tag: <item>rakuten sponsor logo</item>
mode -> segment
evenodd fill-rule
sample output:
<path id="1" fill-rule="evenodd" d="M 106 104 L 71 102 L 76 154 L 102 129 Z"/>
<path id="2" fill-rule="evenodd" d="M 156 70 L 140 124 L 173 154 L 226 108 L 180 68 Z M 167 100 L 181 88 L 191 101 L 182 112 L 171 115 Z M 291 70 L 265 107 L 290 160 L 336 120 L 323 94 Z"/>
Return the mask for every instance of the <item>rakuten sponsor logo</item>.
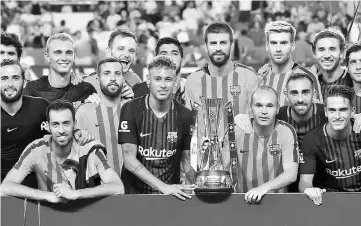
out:
<path id="1" fill-rule="evenodd" d="M 333 176 L 337 179 L 339 179 L 351 177 L 357 175 L 361 172 L 361 166 L 356 166 L 358 167 L 353 167 L 347 170 L 340 170 L 340 169 L 333 171 L 327 168 L 326 171 L 329 174 Z"/>
<path id="2" fill-rule="evenodd" d="M 176 149 L 172 150 L 168 150 L 164 149 L 160 150 L 154 149 L 151 147 L 148 149 L 144 149 L 143 147 L 139 146 L 138 151 L 139 149 L 140 154 L 146 158 L 146 160 L 153 160 L 166 159 L 172 156 L 176 153 Z"/>

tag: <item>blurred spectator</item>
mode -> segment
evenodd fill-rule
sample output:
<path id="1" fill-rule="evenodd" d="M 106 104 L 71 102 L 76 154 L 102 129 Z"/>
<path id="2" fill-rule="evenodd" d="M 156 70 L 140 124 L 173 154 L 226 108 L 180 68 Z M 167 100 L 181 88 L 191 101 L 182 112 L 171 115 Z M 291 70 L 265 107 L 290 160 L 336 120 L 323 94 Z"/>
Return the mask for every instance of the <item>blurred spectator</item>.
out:
<path id="1" fill-rule="evenodd" d="M 181 15 L 181 8 L 177 3 L 175 0 L 172 0 L 172 1 L 170 5 L 166 5 L 164 9 L 163 13 L 168 15 L 173 18 L 177 15 Z"/>
<path id="2" fill-rule="evenodd" d="M 195 2 L 193 1 L 189 1 L 185 3 L 186 5 L 185 9 L 183 10 L 182 17 L 185 21 L 187 24 L 188 29 L 191 30 L 196 31 L 198 27 L 198 21 L 201 17 L 201 12 L 196 8 L 195 7 Z"/>
<path id="3" fill-rule="evenodd" d="M 249 31 L 248 35 L 253 41 L 255 45 L 256 46 L 260 46 L 265 45 L 265 37 L 264 30 L 261 26 L 260 21 L 259 23 L 258 21 L 254 23 L 253 28 Z"/>
<path id="4" fill-rule="evenodd" d="M 53 16 L 51 12 L 49 12 L 47 5 L 44 5 L 44 6 L 40 8 L 41 13 L 40 20 L 40 24 L 42 25 L 41 29 L 43 36 L 44 34 L 45 41 L 45 43 L 48 39 L 53 33 L 53 29 L 54 25 L 53 20 Z"/>
<path id="5" fill-rule="evenodd" d="M 78 65 L 91 65 L 92 63 L 92 52 L 90 39 L 79 30 L 72 35 L 72 36 L 75 42 L 76 46 L 75 50 L 76 54 L 75 64 Z"/>
<path id="6" fill-rule="evenodd" d="M 171 37 L 173 32 L 174 26 L 173 28 L 173 23 L 171 21 L 169 16 L 168 15 L 164 15 L 162 20 L 160 21 L 156 24 L 156 28 L 158 29 L 159 38 L 167 37 Z"/>
<path id="7" fill-rule="evenodd" d="M 61 20 L 60 25 L 60 26 L 56 28 L 56 33 L 65 33 L 69 34 L 71 33 L 69 28 L 66 26 L 66 22 L 65 20 Z"/>
<path id="8" fill-rule="evenodd" d="M 111 30 L 115 29 L 118 21 L 122 19 L 121 16 L 116 13 L 116 9 L 112 7 L 111 6 L 109 10 L 110 14 L 106 19 L 106 23 L 109 30 Z"/>
<path id="9" fill-rule="evenodd" d="M 319 22 L 319 18 L 316 14 L 315 16 L 314 14 L 312 22 L 308 24 L 307 29 L 307 33 L 312 34 L 314 34 L 320 32 L 321 30 L 325 29 L 325 25 L 320 21 Z"/>
<path id="10" fill-rule="evenodd" d="M 295 62 L 300 63 L 304 65 L 308 65 L 312 64 L 315 60 L 314 59 L 313 54 L 310 43 L 307 40 L 307 33 L 303 32 L 298 32 L 298 39 L 295 43 L 295 49 L 292 53 L 292 58 Z"/>
<path id="11" fill-rule="evenodd" d="M 12 33 L 16 34 L 19 38 L 21 40 L 23 39 L 23 35 L 25 31 L 24 32 L 24 27 L 23 27 L 20 19 L 21 15 L 21 13 L 19 12 L 15 12 L 14 16 L 12 20 L 8 26 L 7 27 L 6 32 L 11 33 Z"/>
<path id="12" fill-rule="evenodd" d="M 255 44 L 254 44 L 253 40 L 248 37 L 247 36 L 247 30 L 241 30 L 241 32 L 237 32 L 236 30 L 235 34 L 239 33 L 239 35 L 236 39 L 238 53 L 234 52 L 236 53 L 233 55 L 238 56 L 233 60 L 237 60 L 242 63 L 246 63 L 246 62 L 251 60 L 254 49 Z"/>

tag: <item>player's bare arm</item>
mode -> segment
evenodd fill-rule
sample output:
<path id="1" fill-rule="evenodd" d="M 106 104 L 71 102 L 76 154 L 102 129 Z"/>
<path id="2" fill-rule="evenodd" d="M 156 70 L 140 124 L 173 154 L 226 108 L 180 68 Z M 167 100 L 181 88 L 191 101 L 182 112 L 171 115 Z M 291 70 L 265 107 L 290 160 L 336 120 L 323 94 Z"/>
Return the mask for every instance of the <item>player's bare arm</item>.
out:
<path id="1" fill-rule="evenodd" d="M 111 195 L 115 195 L 124 194 L 124 186 L 122 182 L 117 174 L 112 168 L 109 168 L 99 175 L 103 184 L 95 187 L 76 190 L 73 189 L 69 186 L 62 183 L 53 185 L 54 194 L 58 197 L 61 197 L 70 200 L 82 199 L 99 197 Z"/>
<path id="2" fill-rule="evenodd" d="M 135 175 L 150 186 L 154 187 L 163 193 L 169 195 L 173 195 L 182 200 L 185 200 L 185 198 L 192 198 L 182 191 L 183 185 L 170 185 L 166 184 L 153 175 L 150 171 L 146 169 L 142 163 L 136 158 L 137 150 L 137 144 L 123 143 L 122 146 L 124 162 L 124 167 Z"/>
<path id="3" fill-rule="evenodd" d="M 191 165 L 190 160 L 190 150 L 184 150 L 182 153 L 182 165 L 188 180 L 193 184 L 195 183 L 196 179 L 196 172 Z"/>
<path id="4" fill-rule="evenodd" d="M 30 199 L 42 201 L 46 201 L 54 203 L 56 203 L 64 201 L 64 200 L 55 196 L 53 192 L 44 191 L 28 187 L 21 184 L 25 177 L 25 175 L 21 173 L 17 170 L 13 168 L 9 172 L 0 186 L 1 197 L 2 196 L 13 196 L 17 197 Z"/>

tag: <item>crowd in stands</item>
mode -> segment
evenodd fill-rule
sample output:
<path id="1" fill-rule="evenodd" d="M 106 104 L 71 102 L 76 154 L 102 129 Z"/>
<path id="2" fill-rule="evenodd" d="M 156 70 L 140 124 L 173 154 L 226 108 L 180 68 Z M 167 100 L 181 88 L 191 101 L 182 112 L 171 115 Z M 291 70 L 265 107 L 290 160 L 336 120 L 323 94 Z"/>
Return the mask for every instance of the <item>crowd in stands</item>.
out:
<path id="1" fill-rule="evenodd" d="M 81 2 L 31 1 L 1 1 L 1 12 L 2 18 L 1 29 L 18 35 L 25 47 L 36 48 L 44 48 L 47 39 L 54 33 L 62 32 L 69 33 L 77 41 L 77 65 L 93 65 L 104 56 L 103 39 L 115 28 L 127 28 L 136 34 L 139 41 L 137 53 L 137 62 L 146 66 L 155 55 L 155 47 L 158 39 L 164 37 L 175 37 L 185 46 L 185 65 L 201 66 L 207 61 L 207 54 L 202 46 L 202 38 L 204 27 L 211 22 L 218 21 L 224 21 L 231 25 L 235 32 L 236 45 L 232 58 L 242 63 L 253 64 L 262 64 L 269 59 L 264 47 L 265 41 L 264 26 L 268 21 L 283 20 L 289 22 L 297 29 L 296 50 L 294 54 L 295 61 L 307 64 L 314 63 L 310 44 L 313 40 L 314 35 L 326 27 L 337 26 L 347 38 L 348 42 L 353 43 L 360 39 L 361 16 L 356 16 L 351 30 L 347 33 L 353 19 L 356 3 L 349 1 L 330 2 L 324 1 L 220 1 L 192 1 L 172 0 L 162 1 L 147 0 L 145 1 L 95 1 L 85 4 Z M 66 15 L 70 13 L 92 13 L 90 20 L 86 22 L 86 27 L 74 29 L 72 25 L 73 21 L 66 20 Z M 64 14 L 63 18 L 55 22 L 54 13 Z"/>

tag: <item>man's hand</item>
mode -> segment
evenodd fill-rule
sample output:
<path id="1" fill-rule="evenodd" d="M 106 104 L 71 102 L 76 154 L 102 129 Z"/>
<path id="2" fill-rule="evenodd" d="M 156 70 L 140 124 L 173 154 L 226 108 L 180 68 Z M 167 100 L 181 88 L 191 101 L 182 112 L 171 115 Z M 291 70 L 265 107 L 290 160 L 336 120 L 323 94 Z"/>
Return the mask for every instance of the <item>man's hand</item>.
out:
<path id="1" fill-rule="evenodd" d="M 234 117 L 235 124 L 243 131 L 247 134 L 249 134 L 253 132 L 253 129 L 250 118 L 248 114 L 239 114 Z"/>
<path id="2" fill-rule="evenodd" d="M 261 185 L 261 186 L 254 188 L 248 191 L 245 195 L 245 199 L 246 203 L 251 204 L 255 204 L 260 202 L 262 197 L 270 190 L 265 186 Z"/>
<path id="3" fill-rule="evenodd" d="M 93 93 L 84 100 L 85 103 L 91 103 L 100 104 L 101 100 L 99 94 L 95 93 Z"/>
<path id="4" fill-rule="evenodd" d="M 185 201 L 187 199 L 185 198 L 191 199 L 191 196 L 182 191 L 183 190 L 190 190 L 194 189 L 194 185 L 184 185 L 176 184 L 168 185 L 168 184 L 163 188 L 159 190 L 164 194 L 169 195 L 173 195 L 180 199 L 181 200 Z"/>
<path id="5" fill-rule="evenodd" d="M 74 137 L 77 142 L 82 146 L 94 140 L 95 140 L 95 138 L 91 133 L 84 129 L 79 129 L 74 131 Z"/>
<path id="6" fill-rule="evenodd" d="M 53 187 L 54 194 L 59 198 L 64 198 L 70 200 L 76 200 L 78 198 L 78 194 L 77 191 L 72 189 L 72 188 L 65 184 L 61 183 L 57 184 L 54 184 Z"/>
<path id="7" fill-rule="evenodd" d="M 132 89 L 128 84 L 124 82 L 123 89 L 122 87 L 121 93 L 121 97 L 124 99 L 129 99 L 134 98 L 134 93 Z"/>
<path id="8" fill-rule="evenodd" d="M 361 113 L 357 114 L 355 114 L 354 117 L 354 122 L 353 131 L 356 133 L 360 133 L 361 129 Z"/>
<path id="9" fill-rule="evenodd" d="M 49 195 L 46 196 L 46 200 L 51 203 L 66 203 L 69 201 L 65 199 L 66 198 L 58 197 L 54 194 L 56 193 L 50 192 L 49 191 Z"/>
<path id="10" fill-rule="evenodd" d="M 78 74 L 73 72 L 71 75 L 71 83 L 74 85 L 78 85 L 78 84 L 83 82 L 83 78 L 79 75 Z"/>
<path id="11" fill-rule="evenodd" d="M 315 187 L 313 188 L 306 188 L 304 191 L 304 192 L 308 197 L 310 199 L 314 202 L 315 205 L 321 205 L 322 203 L 322 194 L 326 192 L 326 189 L 323 189 Z"/>

